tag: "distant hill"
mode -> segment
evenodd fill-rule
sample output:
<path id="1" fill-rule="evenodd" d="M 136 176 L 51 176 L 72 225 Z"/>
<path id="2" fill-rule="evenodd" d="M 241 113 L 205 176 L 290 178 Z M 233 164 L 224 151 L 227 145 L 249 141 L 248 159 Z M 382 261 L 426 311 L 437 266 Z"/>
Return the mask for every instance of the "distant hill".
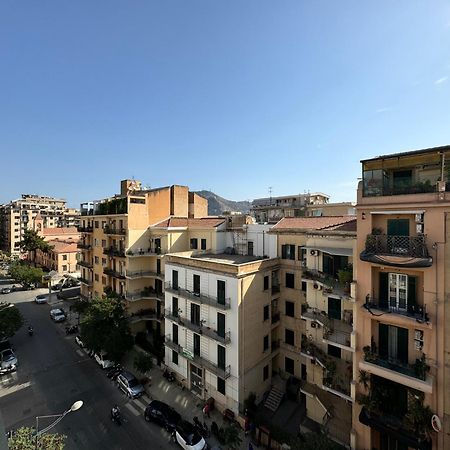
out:
<path id="1" fill-rule="evenodd" d="M 236 211 L 244 213 L 249 213 L 251 205 L 251 202 L 245 201 L 234 201 L 225 199 L 210 191 L 203 190 L 195 192 L 202 197 L 208 200 L 208 215 L 219 215 L 226 211 Z"/>

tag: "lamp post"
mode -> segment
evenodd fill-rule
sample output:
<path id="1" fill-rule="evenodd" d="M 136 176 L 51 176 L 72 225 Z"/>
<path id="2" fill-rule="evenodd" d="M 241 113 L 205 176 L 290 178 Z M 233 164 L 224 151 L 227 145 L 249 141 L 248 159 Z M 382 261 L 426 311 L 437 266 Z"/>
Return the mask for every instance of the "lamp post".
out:
<path id="1" fill-rule="evenodd" d="M 79 400 L 74 402 L 70 408 L 61 414 L 52 415 L 36 416 L 36 428 L 35 445 L 35 449 L 38 450 L 38 440 L 40 436 L 55 426 L 68 414 L 75 411 L 79 410 L 83 405 L 83 401 Z M 39 432 L 39 419 L 43 419 L 45 418 L 56 418 L 52 423 L 45 428 Z"/>

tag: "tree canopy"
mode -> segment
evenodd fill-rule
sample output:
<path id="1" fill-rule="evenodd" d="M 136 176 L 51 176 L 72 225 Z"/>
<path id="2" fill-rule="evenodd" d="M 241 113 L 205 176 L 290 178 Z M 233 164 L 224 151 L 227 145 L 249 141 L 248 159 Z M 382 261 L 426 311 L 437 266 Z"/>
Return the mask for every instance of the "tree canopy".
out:
<path id="1" fill-rule="evenodd" d="M 105 351 L 113 361 L 119 362 L 124 354 L 132 348 L 134 342 L 130 330 L 128 322 L 124 314 L 124 308 L 122 304 L 118 299 L 108 297 L 103 299 L 95 298 L 90 302 L 88 307 L 84 312 L 80 325 L 82 339 L 86 347 L 96 352 Z"/>
<path id="2" fill-rule="evenodd" d="M 67 436 L 59 434 L 42 434 L 38 439 L 38 445 L 36 448 L 35 432 L 34 428 L 26 427 L 22 427 L 14 431 L 13 437 L 8 439 L 8 448 L 11 450 L 64 450 L 66 437 Z"/>
<path id="3" fill-rule="evenodd" d="M 40 236 L 39 236 L 37 232 L 33 230 L 28 229 L 24 231 L 21 241 L 19 245 L 22 250 L 26 251 L 33 252 L 39 249 L 40 251 L 48 252 L 52 247 Z"/>
<path id="4" fill-rule="evenodd" d="M 32 284 L 40 283 L 44 274 L 43 270 L 40 268 L 31 267 L 26 263 L 20 260 L 16 260 L 10 263 L 9 273 L 12 278 L 23 285 L 28 286 Z"/>
<path id="5" fill-rule="evenodd" d="M 17 307 L 11 304 L 4 302 L 0 302 L 0 339 L 8 338 L 14 335 L 20 328 L 23 324 L 23 318 L 20 312 Z"/>

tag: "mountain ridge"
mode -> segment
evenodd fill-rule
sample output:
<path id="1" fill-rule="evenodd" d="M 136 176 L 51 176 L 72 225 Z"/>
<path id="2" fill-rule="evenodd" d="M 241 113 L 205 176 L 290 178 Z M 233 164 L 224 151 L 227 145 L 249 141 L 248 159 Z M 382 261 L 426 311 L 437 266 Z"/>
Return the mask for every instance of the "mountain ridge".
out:
<path id="1" fill-rule="evenodd" d="M 208 200 L 208 215 L 220 215 L 227 211 L 233 211 L 240 212 L 244 214 L 249 214 L 251 206 L 251 202 L 247 201 L 235 201 L 226 199 L 218 195 L 211 191 L 205 190 L 197 191 L 195 193 Z"/>

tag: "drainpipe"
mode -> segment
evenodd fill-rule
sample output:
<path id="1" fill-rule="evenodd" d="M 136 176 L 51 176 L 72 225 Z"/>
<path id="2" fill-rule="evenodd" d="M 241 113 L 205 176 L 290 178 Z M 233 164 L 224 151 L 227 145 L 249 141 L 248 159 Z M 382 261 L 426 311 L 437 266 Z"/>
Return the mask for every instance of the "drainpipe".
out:
<path id="1" fill-rule="evenodd" d="M 445 155 L 443 151 L 441 154 L 441 181 L 446 181 L 448 180 L 444 180 L 444 176 L 445 162 Z"/>

